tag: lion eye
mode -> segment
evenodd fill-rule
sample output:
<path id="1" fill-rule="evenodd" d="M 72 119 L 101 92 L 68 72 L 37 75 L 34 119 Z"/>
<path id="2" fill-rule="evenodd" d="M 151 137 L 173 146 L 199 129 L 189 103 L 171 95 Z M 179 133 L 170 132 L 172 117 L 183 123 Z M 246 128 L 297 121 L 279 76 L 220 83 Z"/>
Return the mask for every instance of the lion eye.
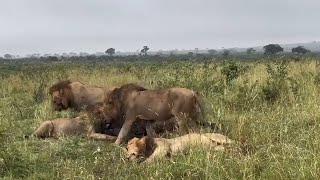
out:
<path id="1" fill-rule="evenodd" d="M 133 156 L 136 156 L 136 153 L 132 153 Z"/>

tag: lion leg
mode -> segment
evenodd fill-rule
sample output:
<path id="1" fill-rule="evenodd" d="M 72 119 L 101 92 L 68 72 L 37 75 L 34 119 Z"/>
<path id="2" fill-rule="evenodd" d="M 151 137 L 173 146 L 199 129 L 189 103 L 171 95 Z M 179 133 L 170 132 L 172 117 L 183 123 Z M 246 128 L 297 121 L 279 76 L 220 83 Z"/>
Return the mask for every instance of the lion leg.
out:
<path id="1" fill-rule="evenodd" d="M 126 138 L 128 134 L 131 129 L 132 126 L 134 122 L 134 120 L 126 120 L 123 125 L 121 129 L 115 142 L 115 144 L 119 145 L 123 142 L 124 138 Z"/>
<path id="2" fill-rule="evenodd" d="M 41 124 L 36 130 L 33 134 L 35 137 L 44 138 L 52 136 L 53 125 L 52 121 L 46 121 L 42 123 Z"/>
<path id="3" fill-rule="evenodd" d="M 104 134 L 96 133 L 92 133 L 88 135 L 89 140 L 90 139 L 99 140 L 103 140 L 112 141 L 116 140 L 117 137 L 116 136 L 112 136 Z"/>

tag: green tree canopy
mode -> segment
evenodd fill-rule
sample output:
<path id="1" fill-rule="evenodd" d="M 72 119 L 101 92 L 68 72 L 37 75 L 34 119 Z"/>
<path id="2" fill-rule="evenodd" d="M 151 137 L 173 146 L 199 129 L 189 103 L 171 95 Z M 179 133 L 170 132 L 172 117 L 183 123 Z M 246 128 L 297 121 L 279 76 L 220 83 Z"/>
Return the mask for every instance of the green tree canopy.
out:
<path id="1" fill-rule="evenodd" d="M 283 48 L 278 44 L 269 44 L 263 47 L 264 51 L 264 54 L 269 55 L 273 55 L 279 52 L 283 52 Z"/>
<path id="2" fill-rule="evenodd" d="M 104 52 L 110 56 L 113 56 L 115 53 L 115 49 L 114 48 L 110 48 L 108 49 Z"/>
<path id="3" fill-rule="evenodd" d="M 292 53 L 298 54 L 299 55 L 303 55 L 311 51 L 302 46 L 298 46 L 294 48 L 292 48 Z"/>

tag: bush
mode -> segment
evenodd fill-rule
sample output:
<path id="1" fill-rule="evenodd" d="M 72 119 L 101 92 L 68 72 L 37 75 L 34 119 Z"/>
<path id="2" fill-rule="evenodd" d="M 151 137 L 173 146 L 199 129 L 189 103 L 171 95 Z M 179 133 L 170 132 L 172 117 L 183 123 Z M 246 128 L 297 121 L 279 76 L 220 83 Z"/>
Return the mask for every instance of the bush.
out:
<path id="1" fill-rule="evenodd" d="M 229 84 L 234 80 L 240 76 L 240 74 L 245 73 L 248 68 L 248 66 L 245 66 L 239 63 L 237 63 L 233 61 L 227 63 L 222 67 L 221 72 L 225 77 L 226 83 Z"/>
<path id="2" fill-rule="evenodd" d="M 267 65 L 267 69 L 268 77 L 266 85 L 265 84 L 262 88 L 262 92 L 266 101 L 273 103 L 280 99 L 282 93 L 284 93 L 288 92 L 288 89 L 287 82 L 286 82 L 288 74 L 287 69 L 287 62 L 283 61 L 279 64 L 275 66 L 277 67 L 275 69 L 269 64 Z"/>

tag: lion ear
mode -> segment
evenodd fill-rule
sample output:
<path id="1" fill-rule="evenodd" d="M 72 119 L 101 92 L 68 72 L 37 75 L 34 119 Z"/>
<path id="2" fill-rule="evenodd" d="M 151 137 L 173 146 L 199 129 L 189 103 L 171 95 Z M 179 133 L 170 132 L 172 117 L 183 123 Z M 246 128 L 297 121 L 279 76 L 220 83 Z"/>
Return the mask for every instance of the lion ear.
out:
<path id="1" fill-rule="evenodd" d="M 136 137 L 133 138 L 128 141 L 128 145 L 133 144 L 137 143 L 136 142 Z"/>

